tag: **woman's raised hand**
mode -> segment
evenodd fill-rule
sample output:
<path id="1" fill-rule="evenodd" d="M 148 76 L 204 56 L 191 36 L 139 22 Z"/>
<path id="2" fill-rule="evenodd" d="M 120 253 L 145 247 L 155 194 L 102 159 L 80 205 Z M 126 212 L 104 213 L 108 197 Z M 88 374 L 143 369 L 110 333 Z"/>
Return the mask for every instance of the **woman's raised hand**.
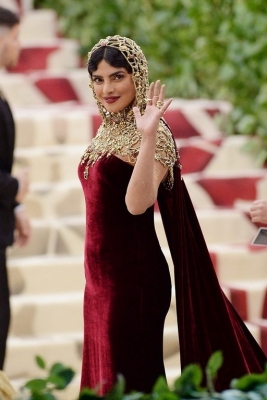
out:
<path id="1" fill-rule="evenodd" d="M 142 135 L 143 136 L 148 136 L 152 135 L 156 136 L 160 119 L 171 103 L 172 99 L 164 101 L 165 93 L 165 84 L 161 85 L 159 80 L 151 83 L 149 87 L 147 99 L 146 100 L 147 104 L 145 112 L 142 116 L 138 107 L 133 107 L 133 111 L 135 115 L 136 122 L 137 128 Z"/>

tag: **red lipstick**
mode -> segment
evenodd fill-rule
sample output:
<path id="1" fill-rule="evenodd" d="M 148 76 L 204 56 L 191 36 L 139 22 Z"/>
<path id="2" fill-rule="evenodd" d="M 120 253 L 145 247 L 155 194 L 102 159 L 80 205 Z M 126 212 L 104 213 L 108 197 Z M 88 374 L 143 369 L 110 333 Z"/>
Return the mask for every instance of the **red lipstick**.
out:
<path id="1" fill-rule="evenodd" d="M 118 96 L 111 96 L 109 97 L 105 97 L 104 100 L 109 104 L 116 102 L 120 97 Z"/>

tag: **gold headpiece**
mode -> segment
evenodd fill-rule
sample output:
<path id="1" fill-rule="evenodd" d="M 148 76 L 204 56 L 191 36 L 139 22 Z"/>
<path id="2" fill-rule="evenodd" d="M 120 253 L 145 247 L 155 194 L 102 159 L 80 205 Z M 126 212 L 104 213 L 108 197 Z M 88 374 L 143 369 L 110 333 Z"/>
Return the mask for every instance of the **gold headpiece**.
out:
<path id="1" fill-rule="evenodd" d="M 135 86 L 136 92 L 136 99 L 134 105 L 137 105 L 141 112 L 145 110 L 146 104 L 146 98 L 149 84 L 148 81 L 148 68 L 147 61 L 141 49 L 134 41 L 129 38 L 117 35 L 113 36 L 109 36 L 104 39 L 102 39 L 96 44 L 94 46 L 88 54 L 88 63 L 89 63 L 92 53 L 98 49 L 104 46 L 112 47 L 118 50 L 122 53 L 126 60 L 132 68 L 132 78 Z M 103 106 L 97 102 L 102 117 L 104 117 L 106 113 L 103 114 Z M 93 89 L 92 79 L 88 85 Z"/>
<path id="2" fill-rule="evenodd" d="M 128 161 L 134 164 L 139 152 L 141 140 L 141 134 L 136 127 L 135 117 L 131 107 L 137 106 L 142 114 L 145 112 L 147 101 L 147 94 L 149 85 L 148 78 L 148 68 L 146 59 L 140 47 L 132 40 L 128 38 L 115 35 L 100 40 L 92 49 L 88 54 L 88 64 L 93 53 L 100 48 L 104 46 L 115 48 L 121 52 L 132 69 L 132 77 L 136 90 L 136 94 L 134 102 L 123 110 L 117 113 L 109 112 L 104 107 L 98 100 L 95 94 L 93 82 L 90 77 L 89 85 L 92 89 L 98 108 L 103 120 L 95 138 L 91 141 L 82 158 L 81 164 L 85 164 L 84 175 L 85 179 L 88 179 L 89 167 L 104 156 L 116 155 L 120 157 L 127 157 Z M 176 154 L 172 137 L 170 131 L 162 121 L 159 122 L 158 138 L 156 146 L 155 159 L 159 161 L 164 165 L 170 168 L 170 182 L 172 182 L 172 167 L 176 159 Z"/>

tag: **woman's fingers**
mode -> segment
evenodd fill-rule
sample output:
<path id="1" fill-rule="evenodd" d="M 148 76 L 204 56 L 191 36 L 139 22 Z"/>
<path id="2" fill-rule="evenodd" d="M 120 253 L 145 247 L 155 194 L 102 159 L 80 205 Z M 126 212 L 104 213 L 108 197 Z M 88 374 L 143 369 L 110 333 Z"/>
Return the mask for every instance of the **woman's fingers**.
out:
<path id="1" fill-rule="evenodd" d="M 167 109 L 171 103 L 173 99 L 171 99 L 173 98 L 169 99 L 165 102 L 161 108 L 160 108 L 162 113 L 164 114 Z"/>
<path id="2" fill-rule="evenodd" d="M 163 84 L 160 89 L 159 98 L 160 101 L 164 101 L 165 95 L 165 84 Z"/>
<path id="3" fill-rule="evenodd" d="M 149 87 L 148 93 L 146 101 L 148 105 L 151 105 L 156 106 L 164 113 L 167 109 L 171 103 L 173 99 L 170 99 L 165 102 L 165 84 L 160 85 L 160 80 L 155 81 L 157 82 L 152 82 Z"/>
<path id="4" fill-rule="evenodd" d="M 147 100 L 148 104 L 150 101 L 154 106 L 159 101 L 163 102 L 164 101 L 165 93 L 165 87 L 164 83 L 163 85 L 160 84 L 160 80 L 155 81 L 157 82 L 153 82 L 150 84 L 147 96 Z"/>
<path id="5" fill-rule="evenodd" d="M 141 115 L 140 111 L 138 107 L 133 107 L 133 112 L 135 116 L 135 118 L 137 118 L 141 117 Z"/>
<path id="6" fill-rule="evenodd" d="M 146 101 L 148 105 L 151 105 L 152 103 L 154 91 L 154 86 L 155 86 L 154 82 L 152 82 L 149 87 L 148 94 L 147 92 L 147 97 Z"/>
<path id="7" fill-rule="evenodd" d="M 154 86 L 153 100 L 153 104 L 154 106 L 159 97 L 160 89 L 160 82 L 161 81 L 157 80 Z"/>

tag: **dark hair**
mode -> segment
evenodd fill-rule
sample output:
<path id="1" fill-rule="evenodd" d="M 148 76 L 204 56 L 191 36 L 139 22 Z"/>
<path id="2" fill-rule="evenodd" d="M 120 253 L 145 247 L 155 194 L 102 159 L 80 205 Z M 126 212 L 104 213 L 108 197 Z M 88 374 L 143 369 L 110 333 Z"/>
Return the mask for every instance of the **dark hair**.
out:
<path id="1" fill-rule="evenodd" d="M 97 70 L 98 66 L 99 63 L 103 60 L 104 60 L 110 65 L 114 67 L 121 67 L 126 69 L 128 73 L 132 73 L 132 68 L 123 55 L 118 49 L 111 47 L 107 46 L 103 46 L 93 52 L 88 63 L 88 71 L 91 77 L 93 72 Z"/>
<path id="2" fill-rule="evenodd" d="M 1 7 L 0 8 L 0 26 L 5 26 L 9 28 L 11 28 L 16 25 L 20 22 L 19 18 L 15 13 L 8 9 Z"/>

